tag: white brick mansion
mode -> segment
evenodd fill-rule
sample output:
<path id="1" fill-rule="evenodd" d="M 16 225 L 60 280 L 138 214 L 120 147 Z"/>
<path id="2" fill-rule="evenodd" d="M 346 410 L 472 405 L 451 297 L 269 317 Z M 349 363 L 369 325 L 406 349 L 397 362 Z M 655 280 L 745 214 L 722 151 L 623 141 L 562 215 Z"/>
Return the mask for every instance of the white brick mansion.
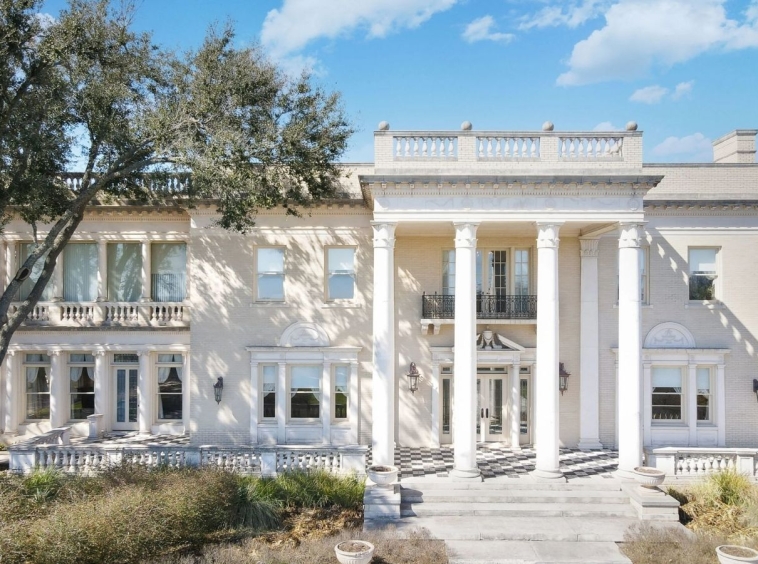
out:
<path id="1" fill-rule="evenodd" d="M 127 203 L 93 206 L 60 259 L 44 299 L 15 336 L 1 372 L 0 425 L 5 441 L 17 441 L 64 426 L 83 436 L 91 429 L 188 436 L 193 445 L 373 445 L 373 461 L 392 464 L 394 445 L 423 446 L 455 445 L 455 475 L 476 476 L 476 444 L 491 441 L 510 446 L 535 445 L 537 477 L 560 478 L 558 448 L 618 449 L 620 471 L 628 471 L 672 447 L 727 454 L 758 447 L 758 411 L 753 381 L 758 377 L 758 165 L 755 161 L 755 130 L 738 130 L 715 141 L 713 164 L 643 164 L 642 133 L 631 123 L 623 133 L 558 132 L 549 123 L 539 132 L 475 132 L 467 122 L 459 132 L 392 131 L 384 122 L 375 134 L 375 163 L 348 165 L 342 197 L 295 218 L 279 210 L 261 212 L 251 234 L 233 234 L 214 226 L 215 208 L 143 207 Z M 1 234 L 0 284 L 13 277 L 33 238 L 30 226 L 13 219 Z"/>

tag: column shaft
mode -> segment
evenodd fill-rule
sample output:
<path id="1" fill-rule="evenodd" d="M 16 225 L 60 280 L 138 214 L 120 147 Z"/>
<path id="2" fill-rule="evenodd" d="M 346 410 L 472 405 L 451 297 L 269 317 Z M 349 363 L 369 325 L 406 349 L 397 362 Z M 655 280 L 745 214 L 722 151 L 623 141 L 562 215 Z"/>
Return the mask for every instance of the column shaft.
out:
<path id="1" fill-rule="evenodd" d="M 278 364 L 276 405 L 277 435 L 277 444 L 286 444 L 287 400 L 288 402 L 289 392 L 286 388 L 286 363 L 280 362 Z"/>
<path id="2" fill-rule="evenodd" d="M 461 478 L 478 478 L 480 474 L 476 460 L 476 408 L 477 404 L 476 383 L 476 309 L 475 305 L 476 293 L 476 240 L 477 223 L 454 223 L 455 231 L 456 265 L 454 345 L 454 397 L 453 420 L 454 460 L 453 476 Z"/>
<path id="3" fill-rule="evenodd" d="M 250 438 L 251 444 L 258 444 L 258 435 L 259 405 L 260 400 L 259 391 L 260 386 L 259 381 L 259 362 L 251 360 L 250 363 L 250 385 L 251 389 L 250 406 Z"/>
<path id="4" fill-rule="evenodd" d="M 68 375 L 63 373 L 62 362 L 62 353 L 58 350 L 49 350 L 48 354 L 50 358 L 50 422 L 51 428 L 57 428 L 62 426 L 70 419 L 69 414 L 69 399 L 70 387 Z"/>
<path id="5" fill-rule="evenodd" d="M 107 372 L 106 370 L 105 351 L 99 350 L 92 353 L 95 361 L 94 374 L 94 388 L 95 414 L 103 415 L 102 422 L 102 430 L 110 430 L 111 426 L 111 415 L 109 407 L 109 391 Z"/>
<path id="6" fill-rule="evenodd" d="M 535 389 L 536 432 L 538 439 L 536 445 L 536 468 L 533 475 L 538 478 L 549 479 L 564 479 L 559 466 L 559 388 L 558 368 L 559 360 L 559 309 L 558 260 L 560 223 L 538 223 L 538 256 L 537 359 Z"/>
<path id="7" fill-rule="evenodd" d="M 396 224 L 372 222 L 374 234 L 374 285 L 373 308 L 373 364 L 372 385 L 373 389 L 372 414 L 372 452 L 374 464 L 387 465 L 394 465 L 396 363 L 394 342 L 395 336 L 394 307 L 394 235 Z"/>
<path id="8" fill-rule="evenodd" d="M 580 315 L 580 433 L 579 448 L 585 450 L 602 449 L 599 437 L 599 342 L 598 239 L 583 239 L 579 241 L 581 246 Z"/>
<path id="9" fill-rule="evenodd" d="M 640 253 L 641 255 L 640 240 L 642 225 L 635 223 L 623 223 L 621 227 L 621 235 L 619 241 L 619 329 L 618 352 L 618 396 L 620 400 L 618 405 L 619 433 L 619 476 L 630 477 L 633 469 L 642 463 L 643 434 L 641 414 L 642 392 L 641 335 Z"/>
<path id="10" fill-rule="evenodd" d="M 4 361 L 5 379 L 5 392 L 4 397 L 5 405 L 4 416 L 5 414 L 4 429 L 5 435 L 15 435 L 18 429 L 20 400 L 19 399 L 18 381 L 15 375 L 14 364 L 14 359 L 15 355 L 14 351 L 7 351 Z"/>
<path id="11" fill-rule="evenodd" d="M 686 390 L 688 390 L 686 412 L 689 430 L 689 446 L 693 447 L 697 447 L 697 364 L 691 361 L 688 367 L 688 378 Z"/>
<path id="12" fill-rule="evenodd" d="M 139 359 L 138 392 L 138 429 L 141 434 L 150 434 L 153 420 L 153 392 L 152 380 L 150 368 L 150 351 L 138 351 Z"/>
<path id="13" fill-rule="evenodd" d="M 321 416 L 322 428 L 322 442 L 325 444 L 331 444 L 331 428 L 332 396 L 332 389 L 333 391 L 331 372 L 331 363 L 324 361 L 322 372 L 322 384 L 323 388 L 322 393 Z"/>

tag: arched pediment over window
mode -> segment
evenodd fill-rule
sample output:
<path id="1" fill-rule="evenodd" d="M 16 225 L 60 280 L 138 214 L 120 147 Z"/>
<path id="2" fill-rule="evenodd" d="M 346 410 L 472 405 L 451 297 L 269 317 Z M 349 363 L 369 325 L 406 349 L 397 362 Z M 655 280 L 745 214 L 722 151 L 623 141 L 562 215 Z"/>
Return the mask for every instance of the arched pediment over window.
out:
<path id="1" fill-rule="evenodd" d="M 330 340 L 327 334 L 321 326 L 315 323 L 309 322 L 296 322 L 285 329 L 280 338 L 278 347 L 330 347 Z"/>
<path id="2" fill-rule="evenodd" d="M 667 348 L 675 348 L 679 349 L 690 348 L 696 348 L 696 343 L 692 334 L 687 328 L 680 324 L 675 322 L 664 322 L 653 327 L 647 335 L 644 342 L 644 348 L 652 348 L 656 349 Z"/>

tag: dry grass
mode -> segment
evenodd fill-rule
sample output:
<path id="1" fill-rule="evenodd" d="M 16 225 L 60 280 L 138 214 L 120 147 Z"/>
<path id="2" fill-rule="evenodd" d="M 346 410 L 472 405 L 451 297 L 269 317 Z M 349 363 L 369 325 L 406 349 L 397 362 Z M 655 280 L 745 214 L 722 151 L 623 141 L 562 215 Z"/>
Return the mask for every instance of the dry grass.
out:
<path id="1" fill-rule="evenodd" d="M 393 531 L 364 532 L 357 530 L 344 530 L 335 535 L 318 538 L 310 536 L 306 542 L 298 542 L 288 541 L 281 537 L 278 542 L 271 543 L 271 537 L 258 537 L 232 544 L 223 544 L 205 547 L 201 554 L 155 560 L 154 564 L 331 564 L 336 561 L 334 547 L 341 542 L 352 539 L 365 540 L 375 545 L 375 552 L 371 564 L 446 564 L 448 560 L 443 541 L 431 539 L 425 531 L 413 534 L 408 538 L 402 538 Z"/>

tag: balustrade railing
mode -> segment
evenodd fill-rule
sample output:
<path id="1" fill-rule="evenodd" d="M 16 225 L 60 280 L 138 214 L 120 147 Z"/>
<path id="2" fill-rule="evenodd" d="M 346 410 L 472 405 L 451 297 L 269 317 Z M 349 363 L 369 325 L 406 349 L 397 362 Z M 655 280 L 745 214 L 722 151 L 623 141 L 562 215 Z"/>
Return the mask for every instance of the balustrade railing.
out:
<path id="1" fill-rule="evenodd" d="M 431 159 L 438 160 L 453 159 L 457 158 L 458 152 L 458 140 L 456 136 L 436 135 L 414 135 L 400 135 L 393 137 L 393 154 L 396 159 Z"/>
<path id="2" fill-rule="evenodd" d="M 78 326 L 117 325 L 139 326 L 146 325 L 161 326 L 165 325 L 178 326 L 188 325 L 190 321 L 190 307 L 187 303 L 151 302 L 95 302 L 85 303 L 63 302 L 43 302 L 37 304 L 28 315 L 24 322 L 28 325 L 63 326 Z M 10 308 L 10 313 L 14 314 L 19 310 L 20 304 L 15 302 Z"/>
<path id="3" fill-rule="evenodd" d="M 570 136 L 570 137 L 559 137 L 559 156 L 565 159 L 592 160 L 615 159 L 621 159 L 623 156 L 623 137 L 619 136 L 607 137 L 609 136 Z"/>
<path id="4" fill-rule="evenodd" d="M 480 294 L 475 297 L 477 319 L 536 319 L 537 305 L 537 296 L 531 295 L 494 295 Z M 455 319 L 455 295 L 432 295 L 422 294 L 422 319 Z"/>
<path id="5" fill-rule="evenodd" d="M 160 173 L 156 174 L 145 173 L 131 175 L 128 181 L 139 186 L 147 192 L 158 195 L 165 196 L 179 196 L 188 194 L 191 189 L 191 178 L 188 173 L 176 174 L 166 174 Z M 60 175 L 61 181 L 66 185 L 68 189 L 75 193 L 80 192 L 83 187 L 83 173 L 71 172 Z"/>
<path id="6" fill-rule="evenodd" d="M 676 478 L 697 478 L 722 471 L 733 470 L 751 477 L 756 477 L 756 463 L 758 459 L 758 450 L 754 449 L 730 448 L 706 448 L 660 447 L 647 449 L 645 453 L 647 465 L 658 468 L 666 472 L 668 476 L 672 476 Z"/>
<path id="7" fill-rule="evenodd" d="M 533 136 L 521 136 L 496 135 L 492 136 L 484 136 L 476 138 L 477 156 L 479 160 L 519 160 L 528 159 L 537 160 L 540 156 L 540 138 Z"/>

